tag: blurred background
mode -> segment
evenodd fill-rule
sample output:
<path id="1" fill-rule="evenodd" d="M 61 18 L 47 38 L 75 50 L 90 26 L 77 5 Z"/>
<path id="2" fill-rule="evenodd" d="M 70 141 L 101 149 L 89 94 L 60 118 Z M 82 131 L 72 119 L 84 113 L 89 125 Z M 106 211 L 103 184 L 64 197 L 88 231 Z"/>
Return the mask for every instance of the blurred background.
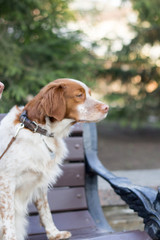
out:
<path id="1" fill-rule="evenodd" d="M 108 121 L 117 121 L 124 125 L 130 124 L 133 128 L 148 122 L 159 126 L 160 111 L 159 113 L 160 101 L 159 87 L 160 63 L 160 46 L 159 42 L 160 36 L 160 2 L 157 0 L 149 1 L 151 0 L 111 0 L 84 0 L 86 1 L 76 0 L 69 1 L 61 0 L 36 0 L 32 1 L 28 0 L 21 1 L 15 0 L 0 0 L 0 79 L 5 85 L 5 90 L 0 107 L 1 112 L 8 111 L 13 104 L 24 104 L 34 95 L 38 92 L 40 88 L 49 82 L 57 78 L 64 77 L 68 77 L 78 79 L 88 84 L 94 91 L 95 96 L 106 101 L 110 106 L 110 113 L 108 117 Z"/>
<path id="2" fill-rule="evenodd" d="M 22 0 L 0 0 L 0 80 L 6 85 L 0 105 L 0 113 L 7 112 L 14 104 L 23 105 L 35 95 L 46 84 L 58 78 L 68 77 L 81 80 L 91 87 L 93 96 L 109 104 L 110 110 L 107 119 L 98 124 L 99 147 L 99 155 L 104 165 L 112 171 L 122 170 L 126 171 L 144 169 L 156 169 L 160 168 L 159 160 L 160 152 L 159 144 L 160 140 L 160 85 L 160 0 L 155 0 L 76 0 Z M 144 175 L 143 179 L 147 178 L 151 180 L 151 175 Z M 142 173 L 138 172 L 135 179 Z M 116 216 L 118 211 L 116 207 Z"/>

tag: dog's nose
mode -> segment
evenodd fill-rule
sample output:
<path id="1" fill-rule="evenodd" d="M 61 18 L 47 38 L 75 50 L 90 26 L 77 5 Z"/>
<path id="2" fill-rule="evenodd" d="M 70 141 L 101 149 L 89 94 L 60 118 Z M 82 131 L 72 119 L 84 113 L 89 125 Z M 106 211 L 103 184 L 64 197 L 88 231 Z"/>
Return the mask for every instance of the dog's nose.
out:
<path id="1" fill-rule="evenodd" d="M 101 108 L 104 113 L 107 113 L 109 109 L 109 106 L 105 104 L 103 104 Z"/>

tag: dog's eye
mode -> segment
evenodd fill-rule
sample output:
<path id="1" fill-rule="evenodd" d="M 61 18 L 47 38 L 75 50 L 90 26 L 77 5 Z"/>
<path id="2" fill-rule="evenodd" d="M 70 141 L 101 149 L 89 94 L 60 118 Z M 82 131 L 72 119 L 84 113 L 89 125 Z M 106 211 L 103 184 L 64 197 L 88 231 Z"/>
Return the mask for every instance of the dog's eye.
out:
<path id="1" fill-rule="evenodd" d="M 79 98 L 83 97 L 83 93 L 80 93 L 75 96 Z"/>

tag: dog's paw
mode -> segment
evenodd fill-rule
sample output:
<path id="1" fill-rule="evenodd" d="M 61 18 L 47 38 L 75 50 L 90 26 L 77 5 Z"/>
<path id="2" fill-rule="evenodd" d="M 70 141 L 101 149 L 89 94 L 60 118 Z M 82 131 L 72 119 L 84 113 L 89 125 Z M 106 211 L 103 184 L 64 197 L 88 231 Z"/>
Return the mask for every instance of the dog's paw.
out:
<path id="1" fill-rule="evenodd" d="M 53 233 L 53 235 L 49 237 L 49 240 L 56 240 L 69 239 L 71 237 L 71 233 L 67 231 L 59 231 L 55 233 Z"/>

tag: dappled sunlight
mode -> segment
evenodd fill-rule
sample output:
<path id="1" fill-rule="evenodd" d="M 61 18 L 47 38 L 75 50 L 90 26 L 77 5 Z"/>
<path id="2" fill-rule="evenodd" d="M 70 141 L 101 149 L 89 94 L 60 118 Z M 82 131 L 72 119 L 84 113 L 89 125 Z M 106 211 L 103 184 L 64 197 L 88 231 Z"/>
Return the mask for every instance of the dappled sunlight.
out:
<path id="1" fill-rule="evenodd" d="M 136 76 L 131 78 L 131 82 L 134 84 L 137 84 L 141 82 L 141 76 L 139 75 Z"/>
<path id="2" fill-rule="evenodd" d="M 77 22 L 70 22 L 68 25 L 69 28 L 73 30 L 81 30 L 85 33 L 84 40 L 83 44 L 86 46 L 91 47 L 92 41 L 99 41 L 104 38 L 110 39 L 112 42 L 112 51 L 114 52 L 122 49 L 123 44 L 128 44 L 135 36 L 134 31 L 131 31 L 128 25 L 128 22 L 136 22 L 136 14 L 132 10 L 131 4 L 128 2 L 124 4 L 122 8 L 120 8 L 121 4 L 121 0 L 108 1 L 100 0 L 90 1 L 92 0 L 86 0 L 82 5 L 81 0 L 74 0 L 70 5 L 72 9 L 77 10 L 78 20 Z M 98 56 L 104 56 L 107 50 L 107 46 L 105 42 L 98 45 L 99 46 L 93 49 Z M 86 44 L 87 41 L 87 46 Z"/>
<path id="3" fill-rule="evenodd" d="M 152 81 L 146 85 L 146 90 L 148 93 L 152 93 L 154 91 L 158 88 L 158 83 L 157 82 L 153 80 L 154 81 Z"/>

